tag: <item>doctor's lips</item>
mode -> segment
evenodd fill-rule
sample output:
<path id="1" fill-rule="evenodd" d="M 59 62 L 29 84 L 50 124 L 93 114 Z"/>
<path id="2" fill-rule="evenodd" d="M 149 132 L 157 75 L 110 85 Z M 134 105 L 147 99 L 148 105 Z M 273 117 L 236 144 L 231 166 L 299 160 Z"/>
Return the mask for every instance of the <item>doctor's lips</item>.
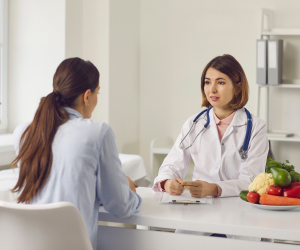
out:
<path id="1" fill-rule="evenodd" d="M 210 96 L 210 98 L 212 101 L 216 101 L 220 98 L 215 96 L 214 96 Z"/>

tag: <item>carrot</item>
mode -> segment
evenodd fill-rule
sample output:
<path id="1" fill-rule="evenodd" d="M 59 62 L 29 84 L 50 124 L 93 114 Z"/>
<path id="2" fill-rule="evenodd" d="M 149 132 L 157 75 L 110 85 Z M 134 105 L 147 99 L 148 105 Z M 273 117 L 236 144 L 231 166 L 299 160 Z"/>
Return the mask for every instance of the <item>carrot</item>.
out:
<path id="1" fill-rule="evenodd" d="M 260 204 L 265 205 L 282 206 L 296 205 L 300 205 L 300 199 L 295 198 L 291 198 L 278 196 L 263 194 L 260 198 Z"/>

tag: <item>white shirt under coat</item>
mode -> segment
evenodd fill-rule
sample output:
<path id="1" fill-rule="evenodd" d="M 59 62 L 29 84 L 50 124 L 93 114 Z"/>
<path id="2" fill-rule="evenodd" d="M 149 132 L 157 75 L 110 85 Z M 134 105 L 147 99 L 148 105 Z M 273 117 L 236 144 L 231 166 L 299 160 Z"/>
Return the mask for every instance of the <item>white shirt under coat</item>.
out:
<path id="1" fill-rule="evenodd" d="M 213 109 L 209 111 L 210 123 L 208 126 L 198 137 L 190 148 L 184 151 L 179 148 L 180 142 L 188 132 L 197 114 L 193 115 L 185 122 L 177 139 L 173 147 L 160 167 L 158 175 L 155 179 L 153 189 L 155 191 L 159 191 L 157 182 L 167 179 L 184 178 L 188 171 L 191 159 L 193 159 L 195 165 L 192 177 L 192 181 L 201 180 L 217 184 L 222 188 L 222 193 L 220 197 L 238 196 L 241 190 L 247 190 L 249 185 L 259 173 L 265 172 L 266 161 L 269 148 L 266 123 L 258 117 L 252 115 L 252 127 L 251 136 L 248 149 L 248 159 L 242 160 L 239 153 L 243 145 L 247 128 L 247 116 L 244 108 L 237 110 L 231 123 L 228 127 L 220 143 L 220 141 L 215 121 L 213 115 Z M 183 142 L 183 147 L 188 147 L 206 123 L 206 113 L 201 116 L 189 135 Z"/>

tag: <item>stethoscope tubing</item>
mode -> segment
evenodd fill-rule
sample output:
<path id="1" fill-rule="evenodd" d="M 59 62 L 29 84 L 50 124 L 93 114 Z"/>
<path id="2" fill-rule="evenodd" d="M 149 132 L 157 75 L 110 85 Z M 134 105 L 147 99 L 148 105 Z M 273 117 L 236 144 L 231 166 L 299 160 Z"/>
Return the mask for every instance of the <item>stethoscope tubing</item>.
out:
<path id="1" fill-rule="evenodd" d="M 194 143 L 197 138 L 203 130 L 207 128 L 210 123 L 209 112 L 212 107 L 209 108 L 199 113 L 193 121 L 193 123 L 191 127 L 187 133 L 181 141 L 179 145 L 180 149 L 185 150 L 189 149 Z M 201 115 L 205 113 L 206 112 L 207 121 L 203 128 L 196 136 L 193 141 L 188 147 L 184 148 L 182 144 L 185 139 L 190 133 L 190 132 L 197 122 Z M 252 126 L 252 117 L 249 111 L 245 108 L 244 107 L 247 117 L 247 128 L 245 137 L 243 145 L 241 150 L 240 151 L 240 155 L 243 160 L 247 159 L 248 155 L 248 149 L 251 136 Z"/>

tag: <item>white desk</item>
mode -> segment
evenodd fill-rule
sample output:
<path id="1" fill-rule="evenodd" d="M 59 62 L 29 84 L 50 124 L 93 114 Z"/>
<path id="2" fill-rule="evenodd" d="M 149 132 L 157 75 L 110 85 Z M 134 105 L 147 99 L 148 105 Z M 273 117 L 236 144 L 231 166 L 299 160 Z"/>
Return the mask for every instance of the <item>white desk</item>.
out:
<path id="1" fill-rule="evenodd" d="M 113 215 L 106 212 L 102 206 L 99 210 L 99 221 L 113 222 L 147 226 L 171 228 L 207 232 L 236 235 L 299 241 L 300 239 L 300 209 L 288 211 L 272 211 L 260 210 L 241 200 L 237 197 L 223 198 L 215 198 L 213 205 L 206 204 L 198 205 L 164 204 L 159 204 L 162 193 L 155 193 L 149 188 L 138 188 L 137 192 L 144 199 L 139 212 L 128 219 L 123 219 L 117 218 Z M 189 246 L 195 249 L 195 244 L 207 247 L 215 249 L 212 245 L 219 248 L 226 249 L 253 249 L 255 247 L 259 249 L 299 249 L 300 247 L 296 245 L 283 245 L 275 243 L 247 241 L 214 237 L 200 236 L 143 230 L 131 229 L 103 226 L 99 226 L 98 239 L 99 249 L 141 249 L 145 250 L 149 249 L 172 249 L 185 249 Z"/>

